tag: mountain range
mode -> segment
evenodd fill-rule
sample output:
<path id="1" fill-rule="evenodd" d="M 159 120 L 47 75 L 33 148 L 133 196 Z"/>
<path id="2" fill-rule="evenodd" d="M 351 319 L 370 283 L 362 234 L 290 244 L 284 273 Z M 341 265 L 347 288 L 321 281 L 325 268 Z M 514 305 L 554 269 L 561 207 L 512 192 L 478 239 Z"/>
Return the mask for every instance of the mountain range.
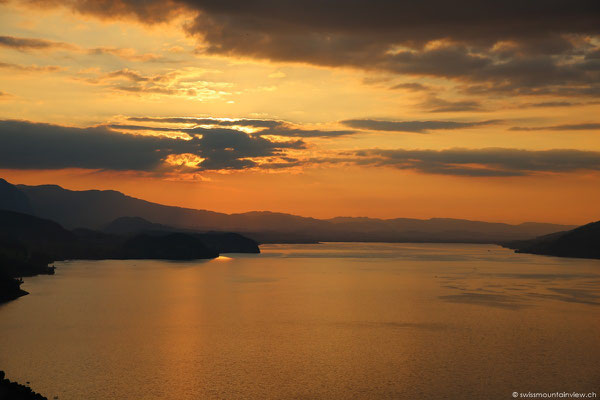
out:
<path id="1" fill-rule="evenodd" d="M 405 242 L 449 242 L 494 243 L 529 239 L 539 236 L 575 228 L 568 225 L 529 222 L 516 225 L 444 218 L 420 219 L 403 218 L 389 219 L 342 217 L 327 219 L 319 219 L 288 214 L 263 211 L 232 214 L 163 205 L 131 197 L 119 192 L 110 190 L 92 190 L 78 191 L 68 190 L 56 185 L 43 185 L 37 186 L 15 185 L 0 179 L 0 198 L 4 197 L 2 208 L 28 213 L 58 222 L 67 229 L 80 228 L 102 230 L 118 219 L 125 217 L 136 217 L 163 228 L 186 230 L 196 232 L 219 231 L 237 232 L 262 243 L 338 241 Z"/>

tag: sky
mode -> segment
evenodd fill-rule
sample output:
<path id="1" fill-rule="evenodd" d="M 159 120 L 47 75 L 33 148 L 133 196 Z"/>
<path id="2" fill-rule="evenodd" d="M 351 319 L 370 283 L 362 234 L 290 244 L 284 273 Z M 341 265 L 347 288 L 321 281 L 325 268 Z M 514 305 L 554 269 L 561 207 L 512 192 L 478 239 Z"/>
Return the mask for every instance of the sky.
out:
<path id="1" fill-rule="evenodd" d="M 596 0 L 462 1 L 254 0 L 0 0 L 0 176 L 15 184 L 58 184 L 71 190 L 112 189 L 158 203 L 230 213 L 265 210 L 323 218 L 347 216 L 431 218 L 442 217 L 518 223 L 528 221 L 581 224 L 600 219 L 600 3 Z"/>

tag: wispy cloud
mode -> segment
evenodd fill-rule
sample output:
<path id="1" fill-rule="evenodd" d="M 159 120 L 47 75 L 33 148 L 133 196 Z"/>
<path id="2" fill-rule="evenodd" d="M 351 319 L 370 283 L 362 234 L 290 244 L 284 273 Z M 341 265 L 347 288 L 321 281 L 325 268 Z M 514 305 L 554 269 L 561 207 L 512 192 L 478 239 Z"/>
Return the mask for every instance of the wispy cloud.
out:
<path id="1" fill-rule="evenodd" d="M 226 90 L 232 84 L 225 82 L 216 82 L 203 80 L 202 77 L 206 71 L 202 69 L 191 68 L 172 69 L 159 73 L 145 74 L 139 71 L 127 68 L 116 70 L 106 73 L 98 71 L 84 72 L 73 78 L 94 85 L 102 86 L 113 91 L 140 95 L 147 94 L 153 94 L 190 97 L 199 100 L 223 98 L 232 94 Z"/>
<path id="2" fill-rule="evenodd" d="M 572 124 L 556 125 L 548 126 L 526 127 L 512 127 L 508 130 L 515 131 L 564 131 L 587 130 L 600 130 L 600 123 L 582 123 L 578 124 Z"/>
<path id="3" fill-rule="evenodd" d="M 139 122 L 153 122 L 173 124 L 185 124 L 204 125 L 227 126 L 239 126 L 261 128 L 272 128 L 284 125 L 284 121 L 263 119 L 236 119 L 202 118 L 178 117 L 129 117 L 127 120 Z"/>
<path id="4" fill-rule="evenodd" d="M 19 64 L 11 63 L 0 62 L 0 68 L 4 69 L 8 69 L 20 72 L 55 72 L 65 70 L 65 68 L 59 66 L 53 65 L 42 66 L 34 65 L 23 65 Z"/>
<path id="5" fill-rule="evenodd" d="M 78 50 L 77 46 L 67 43 L 35 38 L 26 38 L 11 36 L 0 36 L 0 47 L 4 47 L 21 51 L 38 50 L 58 49 L 69 50 Z"/>
<path id="6" fill-rule="evenodd" d="M 361 119 L 356 119 L 352 120 L 345 120 L 340 123 L 356 129 L 379 131 L 407 132 L 418 133 L 428 133 L 433 130 L 454 130 L 458 129 L 478 127 L 495 124 L 503 122 L 499 120 L 492 120 L 469 122 L 443 121 L 395 121 L 383 120 Z"/>
<path id="7" fill-rule="evenodd" d="M 411 169 L 422 173 L 477 177 L 499 177 L 522 176 L 545 172 L 558 173 L 566 173 L 583 170 L 589 170 L 600 171 L 600 152 L 568 149 L 538 150 L 531 150 L 504 148 L 490 148 L 476 149 L 454 148 L 443 150 L 369 149 L 356 151 L 352 154 L 358 158 L 350 162 L 361 165 L 388 166 L 400 169 Z"/>
<path id="8" fill-rule="evenodd" d="M 480 101 L 476 100 L 448 100 L 440 98 L 436 96 L 428 96 L 426 100 L 418 104 L 418 107 L 427 111 L 436 113 L 451 112 L 464 112 L 483 111 L 483 107 Z"/>
<path id="9" fill-rule="evenodd" d="M 161 55 L 151 53 L 139 53 L 134 49 L 130 48 L 108 47 L 99 47 L 87 48 L 75 44 L 39 38 L 30 38 L 11 36 L 0 36 L 0 47 L 2 47 L 24 52 L 35 51 L 68 51 L 83 54 L 100 56 L 107 55 L 118 57 L 127 61 L 140 62 L 172 63 L 177 62 Z"/>
<path id="10" fill-rule="evenodd" d="M 187 124 L 187 126 L 171 127 L 159 127 L 144 125 L 130 125 L 116 124 L 110 125 L 111 128 L 118 129 L 136 130 L 157 131 L 173 131 L 191 133 L 198 133 L 220 130 L 213 127 L 250 128 L 257 128 L 252 134 L 260 136 L 271 136 L 301 138 L 332 138 L 356 134 L 357 132 L 353 130 L 344 130 L 310 129 L 300 128 L 288 122 L 279 120 L 257 119 L 230 119 L 208 118 L 170 117 L 154 118 L 156 117 L 129 117 L 128 120 L 139 122 L 156 122 L 164 124 Z"/>

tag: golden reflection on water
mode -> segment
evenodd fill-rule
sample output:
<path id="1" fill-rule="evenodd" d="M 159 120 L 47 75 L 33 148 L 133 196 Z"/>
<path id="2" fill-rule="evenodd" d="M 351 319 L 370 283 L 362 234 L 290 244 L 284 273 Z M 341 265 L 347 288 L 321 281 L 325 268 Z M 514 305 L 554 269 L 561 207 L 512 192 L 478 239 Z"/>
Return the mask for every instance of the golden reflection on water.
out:
<path id="1" fill-rule="evenodd" d="M 32 294 L 0 307 L 0 365 L 13 380 L 30 381 L 35 390 L 60 399 L 285 399 L 486 398 L 509 398 L 513 391 L 599 391 L 600 327 L 600 261 L 559 259 L 515 254 L 495 246 L 431 244 L 264 245 L 262 255 L 230 255 L 213 260 L 197 262 L 130 261 L 81 261 L 59 264 L 56 275 L 28 279 L 24 288 Z"/>

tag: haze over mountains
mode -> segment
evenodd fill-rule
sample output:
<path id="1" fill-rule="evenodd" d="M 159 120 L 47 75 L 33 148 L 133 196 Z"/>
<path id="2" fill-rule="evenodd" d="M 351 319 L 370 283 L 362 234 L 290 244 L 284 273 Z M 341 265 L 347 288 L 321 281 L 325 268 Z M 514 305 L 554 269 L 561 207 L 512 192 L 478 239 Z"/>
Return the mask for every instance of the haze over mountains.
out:
<path id="1" fill-rule="evenodd" d="M 238 232 L 261 242 L 367 241 L 402 242 L 457 242 L 490 243 L 529 239 L 539 236 L 574 228 L 574 226 L 530 222 L 516 225 L 454 219 L 435 218 L 426 220 L 404 218 L 388 219 L 339 217 L 326 220 L 263 211 L 231 214 L 162 205 L 131 197 L 116 191 L 101 191 L 97 190 L 73 191 L 54 185 L 31 186 L 21 185 L 14 186 L 2 180 L 0 186 L 5 208 L 32 214 L 58 222 L 68 229 L 82 228 L 104 230 L 121 217 L 141 217 L 145 222 L 138 219 L 120 220 L 121 230 L 148 230 L 136 227 L 141 223 L 157 224 L 154 230 L 179 229 L 201 232 L 208 231 L 221 231 Z M 3 193 L 9 193 L 12 200 L 7 200 Z"/>

